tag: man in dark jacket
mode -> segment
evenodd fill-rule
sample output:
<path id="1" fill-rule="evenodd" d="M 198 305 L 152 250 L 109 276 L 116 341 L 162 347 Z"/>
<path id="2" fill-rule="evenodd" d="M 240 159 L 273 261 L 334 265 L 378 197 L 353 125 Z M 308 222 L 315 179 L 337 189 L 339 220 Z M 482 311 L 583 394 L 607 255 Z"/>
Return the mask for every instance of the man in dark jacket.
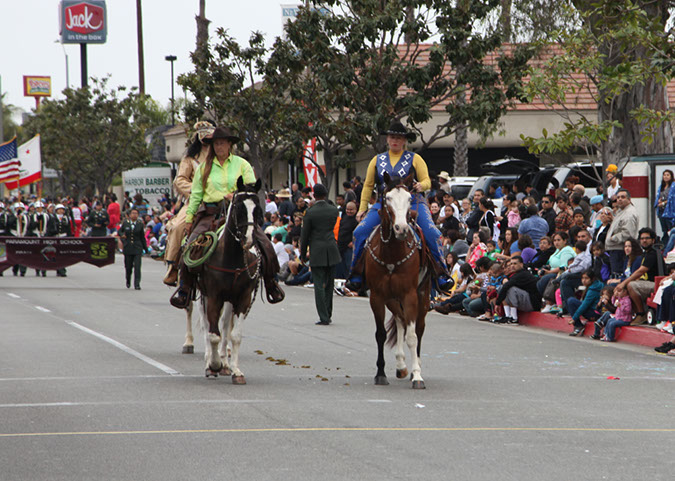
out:
<path id="1" fill-rule="evenodd" d="M 542 209 L 539 213 L 539 216 L 545 220 L 548 224 L 549 228 L 548 233 L 549 236 L 555 232 L 555 223 L 556 213 L 554 209 L 555 204 L 553 196 L 549 195 L 542 196 L 541 205 Z"/>
<path id="2" fill-rule="evenodd" d="M 315 204 L 306 211 L 303 221 L 301 241 L 301 260 L 306 263 L 308 247 L 310 251 L 310 264 L 314 286 L 315 299 L 319 320 L 316 325 L 329 325 L 331 321 L 333 303 L 334 275 L 335 266 L 340 262 L 340 256 L 333 231 L 338 217 L 338 210 L 335 205 L 329 204 L 326 200 L 328 193 L 327 189 L 321 184 L 315 184 L 314 189 Z"/>
<path id="3" fill-rule="evenodd" d="M 119 228 L 118 233 L 123 245 L 123 250 L 126 275 L 126 287 L 130 289 L 132 270 L 134 274 L 134 286 L 136 290 L 140 290 L 141 272 L 141 262 L 142 256 L 147 247 L 144 231 L 145 230 L 143 221 L 139 219 L 139 212 L 137 208 L 132 208 L 129 214 L 129 218 L 124 221 Z"/>
<path id="4" fill-rule="evenodd" d="M 508 266 L 511 270 L 512 274 L 507 283 L 502 286 L 496 301 L 497 304 L 504 303 L 505 317 L 501 318 L 499 322 L 516 324 L 518 321 L 518 310 L 525 312 L 537 311 L 541 309 L 541 296 L 536 286 L 537 280 L 530 272 L 525 269 L 522 257 L 518 256 L 513 256 L 509 262 Z"/>

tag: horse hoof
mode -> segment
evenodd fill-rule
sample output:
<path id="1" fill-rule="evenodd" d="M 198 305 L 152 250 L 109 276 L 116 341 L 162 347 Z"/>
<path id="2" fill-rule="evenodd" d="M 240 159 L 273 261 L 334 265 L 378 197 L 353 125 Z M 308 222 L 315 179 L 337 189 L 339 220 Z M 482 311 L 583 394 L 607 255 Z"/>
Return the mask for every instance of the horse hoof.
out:
<path id="1" fill-rule="evenodd" d="M 424 381 L 413 381 L 412 386 L 413 389 L 425 389 L 425 386 Z"/>
<path id="2" fill-rule="evenodd" d="M 246 384 L 246 380 L 244 375 L 236 376 L 238 375 L 232 375 L 232 383 L 236 385 L 244 385 Z"/>
<path id="3" fill-rule="evenodd" d="M 208 368 L 205 371 L 205 377 L 207 378 L 212 377 L 217 378 L 219 373 L 219 371 L 215 371 Z"/>
<path id="4" fill-rule="evenodd" d="M 194 352 L 194 346 L 192 345 L 185 345 L 184 347 L 183 345 L 182 352 L 184 354 L 193 354 Z"/>
<path id="5" fill-rule="evenodd" d="M 408 375 L 408 371 L 407 369 L 403 369 L 401 370 L 397 369 L 396 372 L 396 377 L 399 379 L 403 379 Z"/>
<path id="6" fill-rule="evenodd" d="M 226 366 L 226 367 L 223 368 L 221 372 L 223 376 L 228 376 L 232 375 L 232 372 L 230 368 Z"/>
<path id="7" fill-rule="evenodd" d="M 383 376 L 376 376 L 375 379 L 375 385 L 389 385 L 389 383 L 386 377 L 387 376 L 381 375 Z"/>

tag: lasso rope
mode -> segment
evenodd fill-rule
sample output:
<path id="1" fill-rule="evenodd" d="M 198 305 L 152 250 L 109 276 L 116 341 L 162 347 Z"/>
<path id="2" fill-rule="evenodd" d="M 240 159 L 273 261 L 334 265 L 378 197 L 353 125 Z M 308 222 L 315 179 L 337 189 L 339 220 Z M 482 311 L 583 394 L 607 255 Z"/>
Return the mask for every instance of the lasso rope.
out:
<path id="1" fill-rule="evenodd" d="M 210 241 L 210 245 L 204 254 L 199 259 L 192 259 L 191 254 L 194 247 L 203 247 L 203 241 L 199 243 L 198 242 L 201 238 L 201 236 L 196 239 L 185 247 L 185 251 L 183 254 L 183 261 L 188 268 L 194 268 L 203 264 L 213 253 L 217 245 L 218 237 L 224 226 L 221 226 L 216 232 L 208 231 L 203 234 Z"/>

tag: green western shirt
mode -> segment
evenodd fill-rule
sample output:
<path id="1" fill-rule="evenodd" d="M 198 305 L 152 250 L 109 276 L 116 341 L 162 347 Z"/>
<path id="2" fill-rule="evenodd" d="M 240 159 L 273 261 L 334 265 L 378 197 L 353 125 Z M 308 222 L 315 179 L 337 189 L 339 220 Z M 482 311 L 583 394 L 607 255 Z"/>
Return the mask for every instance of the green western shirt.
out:
<path id="1" fill-rule="evenodd" d="M 202 188 L 202 175 L 206 162 L 202 162 L 197 169 L 194 175 L 188 208 L 186 214 L 186 223 L 192 223 L 193 218 L 202 202 L 209 203 L 216 203 L 222 201 L 227 194 L 233 193 L 236 189 L 236 184 L 237 180 L 241 175 L 245 184 L 255 183 L 256 179 L 253 169 L 249 163 L 243 158 L 230 154 L 222 166 L 216 157 L 214 159 L 211 171 L 206 183 L 206 188 Z"/>

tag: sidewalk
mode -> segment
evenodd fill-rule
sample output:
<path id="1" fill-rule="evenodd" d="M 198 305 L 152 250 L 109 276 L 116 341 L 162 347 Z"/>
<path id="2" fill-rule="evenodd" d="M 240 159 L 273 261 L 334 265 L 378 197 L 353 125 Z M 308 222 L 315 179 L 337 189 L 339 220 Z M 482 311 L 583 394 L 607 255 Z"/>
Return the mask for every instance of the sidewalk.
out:
<path id="1" fill-rule="evenodd" d="M 650 347 L 657 347 L 668 341 L 672 338 L 671 334 L 662 332 L 652 327 L 644 326 L 629 326 L 618 329 L 617 342 L 635 344 Z M 531 312 L 527 313 L 519 313 L 518 318 L 520 324 L 532 327 L 553 330 L 566 333 L 572 333 L 573 327 L 568 324 L 569 318 L 559 318 L 555 315 L 538 312 Z M 590 336 L 594 331 L 593 323 L 587 323 L 584 336 Z"/>

